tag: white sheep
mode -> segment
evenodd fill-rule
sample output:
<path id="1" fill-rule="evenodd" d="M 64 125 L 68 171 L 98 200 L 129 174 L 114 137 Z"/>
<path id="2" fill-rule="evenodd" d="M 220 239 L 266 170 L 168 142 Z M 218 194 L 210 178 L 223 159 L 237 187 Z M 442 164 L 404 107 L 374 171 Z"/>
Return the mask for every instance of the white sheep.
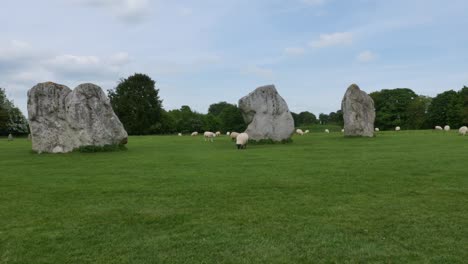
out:
<path id="1" fill-rule="evenodd" d="M 238 132 L 231 132 L 230 136 L 232 140 L 235 140 L 239 134 Z"/>
<path id="2" fill-rule="evenodd" d="M 375 128 L 375 132 L 379 132 L 380 131 L 379 128 Z"/>
<path id="3" fill-rule="evenodd" d="M 236 139 L 236 144 L 238 149 L 245 149 L 247 148 L 247 144 L 249 139 L 249 137 L 247 133 L 242 133 L 238 135 Z"/>
<path id="4" fill-rule="evenodd" d="M 468 132 L 468 127 L 466 126 L 464 126 L 459 129 L 459 134 L 465 136 Z"/>
<path id="5" fill-rule="evenodd" d="M 440 126 L 435 126 L 435 130 L 443 131 L 442 130 L 444 129 Z"/>
<path id="6" fill-rule="evenodd" d="M 182 135 L 182 133 L 178 133 L 178 136 L 181 137 Z"/>
<path id="7" fill-rule="evenodd" d="M 325 129 L 325 133 L 330 133 L 329 129 Z"/>
<path id="8" fill-rule="evenodd" d="M 198 136 L 199 133 L 198 132 L 194 132 L 190 135 L 193 136 Z"/>
<path id="9" fill-rule="evenodd" d="M 449 125 L 446 125 L 444 128 L 445 131 L 450 131 L 451 129 Z"/>
<path id="10" fill-rule="evenodd" d="M 340 131 L 343 133 L 346 131 L 343 129 Z"/>
<path id="11" fill-rule="evenodd" d="M 10 134 L 8 136 L 8 141 L 13 141 L 13 136 L 14 135 Z"/>
<path id="12" fill-rule="evenodd" d="M 308 130 L 307 130 L 303 133 L 308 134 L 311 132 Z"/>
<path id="13" fill-rule="evenodd" d="M 215 133 L 217 137 L 221 136 L 221 132 L 219 131 L 218 131 Z"/>
<path id="14" fill-rule="evenodd" d="M 216 137 L 216 134 L 212 132 L 207 131 L 207 132 L 204 133 L 204 137 L 205 141 L 209 141 L 213 142 L 215 137 Z"/>
<path id="15" fill-rule="evenodd" d="M 303 136 L 304 134 L 303 130 L 299 129 L 297 129 L 296 132 L 297 134 Z"/>
<path id="16" fill-rule="evenodd" d="M 230 136 L 231 132 L 227 132 L 226 135 L 229 136 Z"/>
<path id="17" fill-rule="evenodd" d="M 395 131 L 400 131 L 401 129 L 398 125 L 395 129 Z"/>

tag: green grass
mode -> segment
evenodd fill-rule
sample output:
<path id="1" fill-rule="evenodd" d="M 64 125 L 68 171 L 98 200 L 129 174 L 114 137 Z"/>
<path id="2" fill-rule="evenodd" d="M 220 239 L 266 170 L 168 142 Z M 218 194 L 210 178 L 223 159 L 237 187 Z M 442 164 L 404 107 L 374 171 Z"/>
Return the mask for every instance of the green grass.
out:
<path id="1" fill-rule="evenodd" d="M 20 138 L 10 143 L 5 139 L 0 140 L 0 263 L 296 263 L 466 263 L 468 256 L 468 138 L 449 133 L 426 131 L 381 132 L 376 138 L 343 138 L 341 133 L 313 133 L 302 137 L 296 136 L 293 144 L 253 145 L 240 152 L 227 137 L 216 138 L 215 143 L 205 143 L 202 138 L 169 136 L 130 137 L 127 152 L 75 153 L 60 155 L 41 155 L 30 153 L 30 142 Z"/>

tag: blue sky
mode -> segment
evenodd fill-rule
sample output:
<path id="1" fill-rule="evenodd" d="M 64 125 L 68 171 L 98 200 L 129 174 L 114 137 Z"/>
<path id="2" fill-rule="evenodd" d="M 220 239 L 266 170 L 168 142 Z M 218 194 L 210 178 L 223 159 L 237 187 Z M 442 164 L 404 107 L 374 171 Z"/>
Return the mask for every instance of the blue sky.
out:
<path id="1" fill-rule="evenodd" d="M 137 72 L 146 73 L 156 80 L 165 109 L 174 109 L 186 104 L 201 112 L 206 112 L 209 105 L 223 100 L 233 103 L 257 87 L 266 84 L 275 84 L 294 112 L 306 111 L 327 113 L 339 109 L 342 97 L 349 84 L 356 83 L 367 92 L 388 88 L 406 87 L 420 94 L 433 96 L 448 89 L 459 89 L 468 83 L 468 15 L 468 1 L 461 0 L 222 0 L 179 1 L 175 0 L 2 0 L 0 12 L 0 87 L 5 88 L 9 97 L 26 113 L 27 90 L 39 82 L 52 81 L 74 88 L 80 83 L 94 82 L 106 90 L 115 87 L 119 79 Z"/>

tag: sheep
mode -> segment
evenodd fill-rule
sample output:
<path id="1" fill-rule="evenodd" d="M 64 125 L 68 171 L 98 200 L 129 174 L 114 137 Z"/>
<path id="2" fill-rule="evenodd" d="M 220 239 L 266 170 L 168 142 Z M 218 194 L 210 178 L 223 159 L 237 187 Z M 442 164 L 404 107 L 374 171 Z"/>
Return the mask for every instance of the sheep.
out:
<path id="1" fill-rule="evenodd" d="M 297 134 L 303 136 L 304 134 L 303 130 L 299 129 L 297 129 L 296 132 Z"/>
<path id="2" fill-rule="evenodd" d="M 448 125 L 447 124 L 444 128 L 445 132 L 446 130 L 447 132 L 451 130 L 450 126 Z"/>
<path id="3" fill-rule="evenodd" d="M 178 136 L 181 137 L 182 135 L 182 133 L 178 133 Z"/>
<path id="4" fill-rule="evenodd" d="M 380 131 L 379 128 L 375 128 L 375 132 L 379 132 Z"/>
<path id="5" fill-rule="evenodd" d="M 307 130 L 303 133 L 308 134 L 311 132 L 308 130 Z"/>
<path id="6" fill-rule="evenodd" d="M 459 134 L 465 136 L 468 132 L 468 127 L 466 126 L 464 126 L 459 129 Z"/>
<path id="7" fill-rule="evenodd" d="M 330 133 L 329 129 L 325 129 L 325 133 Z"/>
<path id="8" fill-rule="evenodd" d="M 215 133 L 217 137 L 221 136 L 221 132 L 219 131 L 218 131 Z"/>
<path id="9" fill-rule="evenodd" d="M 226 135 L 229 136 L 230 136 L 231 132 L 227 132 Z"/>
<path id="10" fill-rule="evenodd" d="M 14 135 L 10 134 L 8 136 L 8 141 L 13 141 L 13 136 Z"/>
<path id="11" fill-rule="evenodd" d="M 346 131 L 343 129 L 340 131 L 343 133 Z"/>
<path id="12" fill-rule="evenodd" d="M 190 135 L 193 136 L 198 136 L 199 133 L 198 132 L 194 132 Z"/>
<path id="13" fill-rule="evenodd" d="M 236 144 L 238 149 L 245 149 L 247 148 L 247 144 L 249 139 L 249 137 L 247 133 L 242 133 L 238 135 L 236 139 Z"/>
<path id="14" fill-rule="evenodd" d="M 398 125 L 395 129 L 395 131 L 400 131 L 401 129 Z"/>
<path id="15" fill-rule="evenodd" d="M 208 141 L 209 141 L 213 142 L 215 137 L 216 137 L 216 134 L 212 132 L 207 131 L 207 132 L 204 133 L 204 136 L 205 142 Z"/>
<path id="16" fill-rule="evenodd" d="M 443 131 L 442 130 L 444 129 L 440 126 L 435 126 L 435 130 Z"/>
<path id="17" fill-rule="evenodd" d="M 239 134 L 238 132 L 231 132 L 230 136 L 232 140 L 235 140 Z"/>

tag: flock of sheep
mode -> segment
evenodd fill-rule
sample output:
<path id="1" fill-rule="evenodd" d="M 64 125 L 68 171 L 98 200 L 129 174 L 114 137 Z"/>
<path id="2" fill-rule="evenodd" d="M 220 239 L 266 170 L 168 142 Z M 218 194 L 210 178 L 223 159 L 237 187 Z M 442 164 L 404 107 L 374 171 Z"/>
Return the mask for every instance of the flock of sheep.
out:
<path id="1" fill-rule="evenodd" d="M 249 137 L 247 133 L 229 132 L 225 134 L 231 138 L 231 139 L 236 141 L 237 148 L 240 149 L 245 149 L 247 148 L 247 144 L 249 140 Z M 206 131 L 205 133 L 204 131 L 204 136 L 205 142 L 213 142 L 215 138 L 221 136 L 221 132 L 220 131 L 213 133 L 215 132 Z M 192 137 L 197 136 L 200 134 L 197 132 L 193 132 L 191 135 Z M 182 136 L 182 133 L 179 133 L 178 136 Z"/>
<path id="2" fill-rule="evenodd" d="M 246 149 L 249 138 L 248 133 L 228 132 L 225 134 L 230 137 L 234 141 L 236 141 L 237 149 Z M 204 132 L 204 136 L 205 142 L 214 142 L 214 138 L 221 136 L 221 132 L 212 132 L 208 131 Z M 309 129 L 304 131 L 302 129 L 298 129 L 294 132 L 299 135 L 302 136 L 310 133 Z M 468 132 L 468 126 L 464 126 L 459 129 L 459 134 L 465 136 Z M 452 129 L 448 125 L 443 128 L 440 126 L 435 126 L 435 130 L 445 131 L 449 131 Z M 199 135 L 199 132 L 194 132 L 190 135 L 193 137 Z M 400 126 L 395 127 L 395 131 L 402 131 Z M 324 132 L 326 133 L 330 133 L 330 129 L 325 129 Z M 376 133 L 380 131 L 379 128 L 375 128 Z M 182 133 L 179 133 L 178 136 L 182 136 Z M 343 128 L 341 132 L 345 132 Z"/>
<path id="3" fill-rule="evenodd" d="M 468 132 L 468 127 L 466 126 L 464 126 L 459 129 L 459 134 L 465 136 Z M 445 131 L 449 131 L 452 129 L 448 125 L 443 128 L 441 126 L 437 126 L 436 125 L 435 130 Z M 309 130 L 306 130 L 305 132 L 301 129 L 297 129 L 295 133 L 302 136 L 309 133 Z M 395 131 L 401 131 L 401 127 L 397 126 L 396 128 L 395 126 Z M 330 133 L 329 129 L 325 129 L 324 132 L 326 133 Z M 379 128 L 375 128 L 375 131 L 378 132 L 381 130 Z M 342 129 L 341 132 L 344 132 L 344 129 Z"/>

